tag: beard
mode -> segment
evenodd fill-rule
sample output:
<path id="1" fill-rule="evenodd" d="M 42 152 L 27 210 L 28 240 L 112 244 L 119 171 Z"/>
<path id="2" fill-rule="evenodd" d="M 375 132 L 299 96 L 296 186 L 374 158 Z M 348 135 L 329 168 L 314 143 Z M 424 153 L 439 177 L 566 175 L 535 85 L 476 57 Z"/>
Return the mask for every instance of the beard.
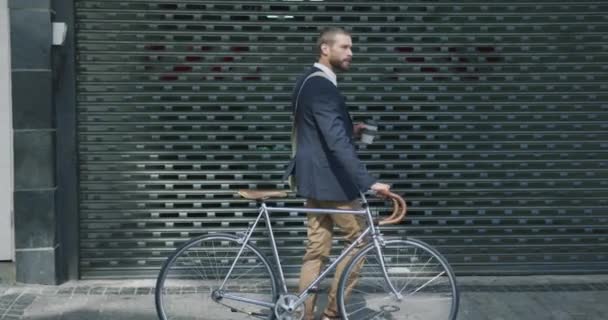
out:
<path id="1" fill-rule="evenodd" d="M 331 66 L 335 69 L 342 71 L 347 71 L 350 67 L 351 59 L 341 59 L 343 60 L 337 59 L 330 59 L 329 62 Z"/>

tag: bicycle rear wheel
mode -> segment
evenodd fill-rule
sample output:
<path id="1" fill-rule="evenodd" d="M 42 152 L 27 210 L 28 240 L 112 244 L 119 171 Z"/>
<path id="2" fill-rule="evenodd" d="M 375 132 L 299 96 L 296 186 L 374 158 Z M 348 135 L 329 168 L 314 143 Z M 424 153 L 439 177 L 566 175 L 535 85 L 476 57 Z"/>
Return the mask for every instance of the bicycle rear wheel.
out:
<path id="1" fill-rule="evenodd" d="M 457 314 L 459 297 L 454 274 L 447 262 L 439 253 L 428 245 L 420 241 L 410 239 L 406 240 L 388 240 L 382 248 L 385 266 L 389 280 L 400 296 L 395 295 L 385 278 L 376 249 L 373 244 L 369 244 L 357 254 L 345 269 L 338 288 L 338 305 L 342 315 L 342 319 L 355 320 L 371 319 L 378 320 L 384 319 L 397 320 L 454 320 Z"/>
<path id="2" fill-rule="evenodd" d="M 222 314 L 231 319 L 272 319 L 273 313 L 272 308 L 257 304 L 239 301 L 225 297 L 226 294 L 270 304 L 274 303 L 277 292 L 275 276 L 267 260 L 258 249 L 251 245 L 246 245 L 222 291 L 218 291 L 243 244 L 234 236 L 216 234 L 199 237 L 189 241 L 176 250 L 166 261 L 158 277 L 155 292 L 155 300 L 158 317 L 163 320 L 211 319 L 214 315 L 223 320 Z"/>

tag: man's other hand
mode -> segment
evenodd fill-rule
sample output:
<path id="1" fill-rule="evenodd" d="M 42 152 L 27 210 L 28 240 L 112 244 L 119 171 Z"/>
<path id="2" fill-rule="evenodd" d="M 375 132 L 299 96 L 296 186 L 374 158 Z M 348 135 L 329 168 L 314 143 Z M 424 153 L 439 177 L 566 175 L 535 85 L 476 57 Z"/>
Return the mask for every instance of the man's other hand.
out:
<path id="1" fill-rule="evenodd" d="M 363 132 L 363 131 L 366 127 L 367 126 L 363 123 L 355 123 L 353 126 L 353 134 L 355 138 L 360 138 Z"/>

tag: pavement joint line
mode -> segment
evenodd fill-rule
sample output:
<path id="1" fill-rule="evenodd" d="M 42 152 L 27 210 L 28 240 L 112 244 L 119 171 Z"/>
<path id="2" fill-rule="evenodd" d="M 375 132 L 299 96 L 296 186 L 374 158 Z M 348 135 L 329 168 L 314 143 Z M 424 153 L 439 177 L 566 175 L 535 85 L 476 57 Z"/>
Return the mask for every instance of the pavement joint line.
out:
<path id="1" fill-rule="evenodd" d="M 8 313 L 11 309 L 12 307 L 15 303 L 21 296 L 25 294 L 26 293 L 21 293 L 11 302 L 4 312 L 0 318 L 1 319 L 3 319 Z"/>
<path id="2" fill-rule="evenodd" d="M 0 320 L 7 319 L 20 319 L 25 311 L 36 299 L 36 295 L 29 294 L 24 291 L 24 292 L 5 295 L 0 296 L 0 299 L 4 297 L 11 296 L 16 296 L 10 300 L 13 300 L 6 306 L 0 304 L 0 313 L 2 313 L 0 316 Z"/>

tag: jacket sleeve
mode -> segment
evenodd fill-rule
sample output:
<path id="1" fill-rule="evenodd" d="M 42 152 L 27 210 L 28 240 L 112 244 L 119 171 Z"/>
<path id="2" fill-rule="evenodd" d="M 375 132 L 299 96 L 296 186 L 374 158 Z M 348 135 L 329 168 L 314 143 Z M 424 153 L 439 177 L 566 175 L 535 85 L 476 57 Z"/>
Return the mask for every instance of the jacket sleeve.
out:
<path id="1" fill-rule="evenodd" d="M 332 159 L 338 162 L 352 179 L 360 191 L 367 191 L 377 180 L 369 174 L 364 164 L 359 160 L 354 146 L 345 129 L 348 122 L 344 118 L 339 99 L 340 95 L 334 85 L 329 81 L 321 78 L 318 82 L 317 91 L 312 94 L 312 111 L 320 132 Z"/>

